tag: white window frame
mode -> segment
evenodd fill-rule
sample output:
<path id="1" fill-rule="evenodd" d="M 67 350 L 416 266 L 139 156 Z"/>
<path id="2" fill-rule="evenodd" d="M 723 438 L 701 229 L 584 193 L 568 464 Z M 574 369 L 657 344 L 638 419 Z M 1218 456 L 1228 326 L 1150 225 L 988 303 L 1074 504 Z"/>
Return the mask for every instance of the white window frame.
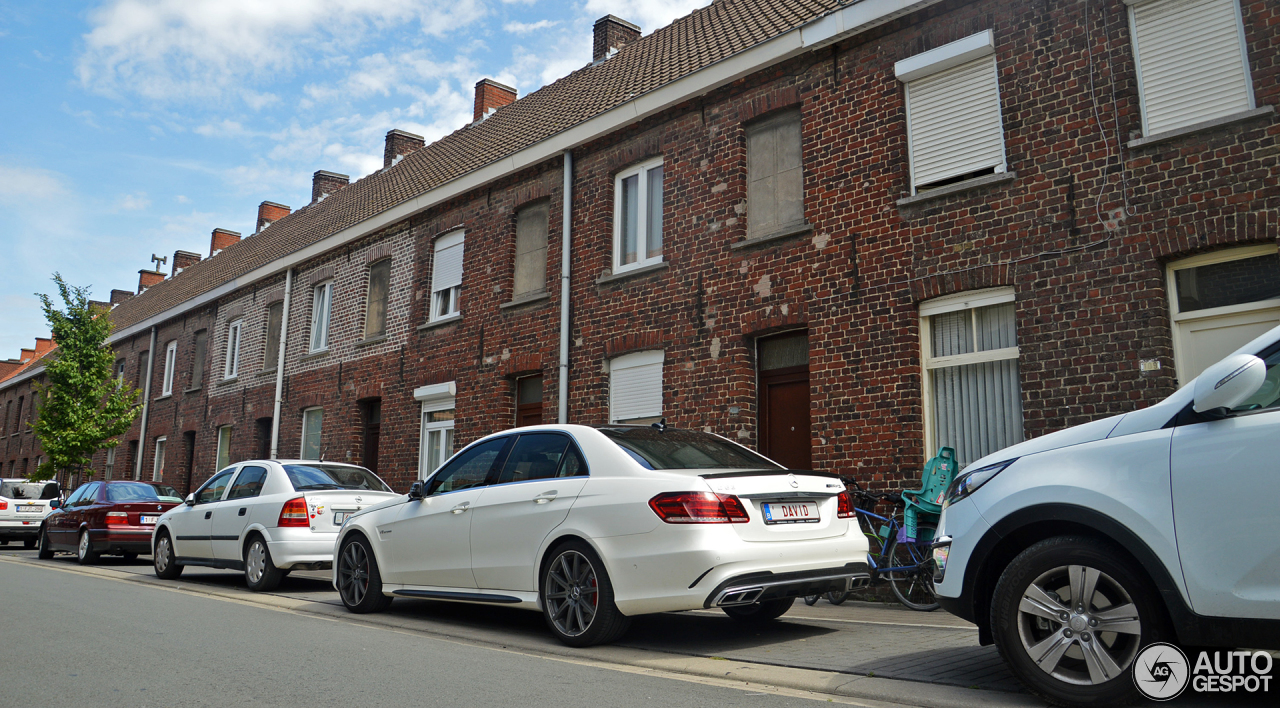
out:
<path id="1" fill-rule="evenodd" d="M 323 407 L 316 406 L 306 408 L 302 412 L 302 431 L 300 447 L 299 458 L 304 460 L 311 459 L 320 459 L 324 452 L 322 443 L 323 439 Z M 316 442 L 316 450 L 317 454 L 315 458 L 310 458 L 306 456 L 307 444 L 307 438 L 308 418 L 314 415 L 320 415 L 320 428 L 317 434 L 319 438 Z"/>
<path id="2" fill-rule="evenodd" d="M 175 340 L 168 343 L 166 348 L 165 365 L 162 388 L 162 396 L 167 396 L 172 395 L 175 375 L 177 341 Z"/>
<path id="3" fill-rule="evenodd" d="M 663 415 L 664 381 L 665 373 L 664 368 L 665 350 L 651 350 L 625 354 L 609 360 L 609 423 L 630 422 L 643 422 L 660 419 Z M 624 418 L 618 417 L 615 386 L 617 373 L 628 369 L 656 365 L 658 366 L 659 376 L 658 408 L 655 412 Z"/>
<path id="4" fill-rule="evenodd" d="M 223 469 L 231 464 L 231 438 L 234 425 L 225 425 L 218 428 L 215 451 L 215 473 Z M 224 447 L 223 443 L 225 439 L 226 456 L 224 460 L 222 453 Z"/>
<path id="5" fill-rule="evenodd" d="M 648 255 L 647 231 L 650 200 L 648 175 L 651 170 L 664 167 L 664 161 L 661 156 L 633 166 L 615 175 L 614 193 L 613 258 L 613 273 L 621 273 L 662 262 L 663 256 L 661 243 L 656 255 Z M 633 176 L 637 176 L 638 192 L 638 200 L 636 232 L 637 242 L 637 261 L 623 264 L 623 180 Z M 665 192 L 665 180 L 666 174 L 664 169 L 663 178 L 663 192 Z"/>
<path id="6" fill-rule="evenodd" d="M 922 370 L 922 408 L 925 438 L 924 455 L 925 459 L 931 458 L 938 448 L 931 373 L 934 369 L 1019 358 L 1021 350 L 1018 346 L 944 357 L 932 357 L 931 316 L 968 309 L 976 319 L 976 309 L 1016 301 L 1015 290 L 1010 287 L 999 287 L 960 293 L 945 296 L 921 303 L 918 309 Z"/>
<path id="7" fill-rule="evenodd" d="M 453 452 L 452 437 L 444 432 L 454 430 L 455 424 L 454 420 L 431 422 L 426 421 L 428 413 L 456 409 L 456 382 L 439 383 L 420 387 L 414 390 L 414 397 L 420 404 L 420 438 L 418 468 L 418 479 L 423 480 L 437 468 L 428 469 L 428 462 L 430 447 L 429 441 L 431 432 L 436 431 L 440 432 L 441 449 L 440 465 L 444 464 Z M 447 446 L 442 443 L 449 442 Z"/>
<path id="8" fill-rule="evenodd" d="M 161 436 L 156 439 L 154 451 L 152 482 L 161 482 L 165 463 L 165 455 L 167 451 L 167 436 Z"/>
<path id="9" fill-rule="evenodd" d="M 311 332 L 309 342 L 309 353 L 315 353 L 325 351 L 329 348 L 329 339 L 333 300 L 333 291 L 334 281 L 330 279 L 313 285 L 312 292 L 312 305 Z"/>
<path id="10" fill-rule="evenodd" d="M 238 368 L 243 329 L 243 318 L 232 321 L 228 326 L 224 370 L 224 379 L 233 379 L 238 377 Z"/>
<path id="11" fill-rule="evenodd" d="M 115 464 L 116 450 L 116 446 L 113 446 L 106 449 L 106 454 L 104 464 L 104 479 L 109 480 L 113 478 Z"/>
<path id="12" fill-rule="evenodd" d="M 433 245 L 433 267 L 429 318 L 430 322 L 442 321 L 456 318 L 461 316 L 459 299 L 460 295 L 461 282 L 442 288 L 437 287 L 436 279 L 438 275 L 437 267 L 439 255 L 442 251 L 456 247 L 463 249 L 464 266 L 463 273 L 465 273 L 465 230 L 459 229 L 438 238 Z M 440 302 L 447 298 L 446 314 L 438 314 Z M 459 281 L 463 278 L 460 274 Z"/>

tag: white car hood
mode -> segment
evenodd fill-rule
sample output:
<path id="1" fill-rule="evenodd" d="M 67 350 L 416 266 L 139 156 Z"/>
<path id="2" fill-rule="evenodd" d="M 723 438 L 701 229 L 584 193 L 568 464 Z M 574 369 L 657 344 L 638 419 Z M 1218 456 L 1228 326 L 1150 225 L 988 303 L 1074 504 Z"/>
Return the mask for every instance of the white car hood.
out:
<path id="1" fill-rule="evenodd" d="M 1015 458 L 1094 441 L 1106 438 L 1128 414 L 1120 414 L 1069 428 L 1019 443 L 983 457 L 967 466 L 961 472 L 973 469 Z"/>

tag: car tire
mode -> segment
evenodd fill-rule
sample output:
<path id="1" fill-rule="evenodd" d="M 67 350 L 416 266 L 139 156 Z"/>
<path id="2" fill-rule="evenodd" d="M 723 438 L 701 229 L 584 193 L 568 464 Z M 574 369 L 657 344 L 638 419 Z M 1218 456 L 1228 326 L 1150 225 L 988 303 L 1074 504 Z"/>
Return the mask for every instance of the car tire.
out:
<path id="1" fill-rule="evenodd" d="M 1013 672 L 1032 693 L 1057 706 L 1111 706 L 1128 704 L 1139 697 L 1130 668 L 1139 651 L 1150 643 L 1169 640 L 1168 620 L 1155 588 L 1120 548 L 1094 538 L 1063 535 L 1038 542 L 1022 552 L 1005 568 L 996 586 L 991 603 L 990 618 L 994 643 Z"/>
<path id="2" fill-rule="evenodd" d="M 603 563 L 592 547 L 583 541 L 573 540 L 564 543 L 553 550 L 541 572 L 539 597 L 545 620 L 553 635 L 567 646 L 580 647 L 609 643 L 621 637 L 630 626 L 630 618 L 622 614 L 615 604 L 613 587 Z"/>
<path id="3" fill-rule="evenodd" d="M 23 549 L 32 549 L 37 547 L 38 537 L 34 538 L 27 538 L 23 540 Z"/>
<path id="4" fill-rule="evenodd" d="M 54 552 L 50 545 L 46 528 L 42 526 L 38 538 L 39 544 L 37 558 L 46 560 L 54 558 Z"/>
<path id="5" fill-rule="evenodd" d="M 244 550 L 244 570 L 246 582 L 249 589 L 255 592 L 268 592 L 278 587 L 284 575 L 274 564 L 271 558 L 269 548 L 263 537 L 259 535 L 254 535 Z"/>
<path id="6" fill-rule="evenodd" d="M 87 529 L 81 531 L 77 546 L 77 560 L 80 565 L 88 565 L 96 563 L 99 559 L 100 553 L 92 550 L 92 546 L 88 531 Z"/>
<path id="7" fill-rule="evenodd" d="M 184 566 L 176 562 L 176 553 L 168 530 L 161 530 L 157 535 L 155 547 L 153 551 L 153 561 L 155 573 L 158 578 L 169 580 L 178 578 L 184 570 Z"/>
<path id="8" fill-rule="evenodd" d="M 721 608 L 728 616 L 738 621 L 750 623 L 772 621 L 784 615 L 794 605 L 795 597 L 767 600 L 747 605 L 729 606 Z"/>
<path id="9" fill-rule="evenodd" d="M 337 558 L 336 573 L 340 597 L 343 603 L 350 611 L 360 614 L 379 612 L 385 610 L 391 603 L 393 598 L 382 594 L 382 582 L 376 558 L 367 539 L 357 533 L 352 533 L 342 544 Z"/>
<path id="10" fill-rule="evenodd" d="M 127 552 L 122 554 L 123 561 L 130 563 L 134 562 L 138 559 L 139 555 L 138 553 L 131 552 Z"/>

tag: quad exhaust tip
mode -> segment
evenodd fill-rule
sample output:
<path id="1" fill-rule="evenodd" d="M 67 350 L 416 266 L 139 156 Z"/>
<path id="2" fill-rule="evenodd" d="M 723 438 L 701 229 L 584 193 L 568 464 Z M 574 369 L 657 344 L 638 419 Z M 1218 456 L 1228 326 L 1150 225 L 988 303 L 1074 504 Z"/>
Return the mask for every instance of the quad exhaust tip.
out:
<path id="1" fill-rule="evenodd" d="M 763 587 L 752 587 L 750 588 L 733 588 L 722 593 L 716 604 L 719 607 L 743 605 L 747 605 L 755 603 L 759 598 L 763 592 Z"/>

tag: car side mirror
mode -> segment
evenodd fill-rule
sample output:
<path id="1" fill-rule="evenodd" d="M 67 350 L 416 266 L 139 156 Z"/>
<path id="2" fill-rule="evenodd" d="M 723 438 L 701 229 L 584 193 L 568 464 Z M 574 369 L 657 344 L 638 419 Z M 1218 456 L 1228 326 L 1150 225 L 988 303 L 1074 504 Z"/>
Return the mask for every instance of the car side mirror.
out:
<path id="1" fill-rule="evenodd" d="M 194 506 L 196 502 L 194 493 L 190 493 L 184 498 L 184 503 L 189 506 Z"/>
<path id="2" fill-rule="evenodd" d="M 425 494 L 425 483 L 421 481 L 417 481 L 412 484 L 408 494 L 409 500 L 420 500 L 424 498 Z"/>
<path id="3" fill-rule="evenodd" d="M 1207 368 L 1195 380 L 1193 394 L 1193 410 L 1198 413 L 1204 413 L 1221 409 L 1229 410 L 1236 407 L 1255 394 L 1265 381 L 1266 375 L 1266 365 L 1259 357 L 1246 354 L 1238 354 L 1226 358 Z"/>
<path id="4" fill-rule="evenodd" d="M 61 507 L 63 503 L 59 500 L 55 499 L 50 501 L 49 505 L 50 509 L 57 509 Z"/>

